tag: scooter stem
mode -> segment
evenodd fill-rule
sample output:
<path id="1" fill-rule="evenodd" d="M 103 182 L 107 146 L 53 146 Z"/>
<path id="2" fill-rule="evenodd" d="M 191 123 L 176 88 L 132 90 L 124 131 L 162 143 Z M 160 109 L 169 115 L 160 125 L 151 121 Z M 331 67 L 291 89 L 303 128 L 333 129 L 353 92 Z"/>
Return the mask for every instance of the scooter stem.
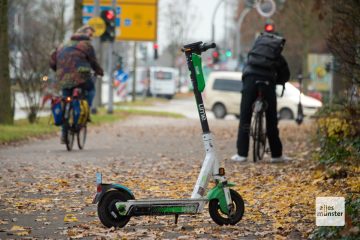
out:
<path id="1" fill-rule="evenodd" d="M 219 162 L 217 159 L 216 153 L 214 147 L 212 135 L 211 133 L 206 133 L 202 136 L 206 155 L 202 165 L 202 167 L 196 183 L 192 193 L 191 198 L 200 198 L 204 197 L 208 184 L 210 180 L 213 176 L 218 175 L 219 167 Z"/>

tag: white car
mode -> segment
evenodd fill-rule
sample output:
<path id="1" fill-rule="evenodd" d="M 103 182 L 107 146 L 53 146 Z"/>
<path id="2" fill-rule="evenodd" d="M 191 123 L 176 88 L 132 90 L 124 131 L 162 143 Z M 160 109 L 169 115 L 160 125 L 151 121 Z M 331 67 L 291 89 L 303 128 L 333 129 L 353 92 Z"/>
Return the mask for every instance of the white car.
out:
<path id="1" fill-rule="evenodd" d="M 243 86 L 242 79 L 242 72 L 224 72 L 220 71 L 218 72 L 213 72 L 209 75 L 204 93 L 204 100 L 206 109 L 213 111 L 216 118 L 223 118 L 229 114 L 233 114 L 238 117 L 240 116 L 241 91 Z M 300 95 L 300 91 L 290 83 L 286 83 L 283 97 L 280 97 L 282 90 L 282 86 L 277 86 L 277 110 L 280 119 L 293 119 L 296 117 Z M 323 105 L 320 101 L 314 98 L 301 94 L 301 100 L 303 107 L 304 116 L 311 116 Z"/>
<path id="2" fill-rule="evenodd" d="M 277 100 L 277 104 L 278 114 L 280 119 L 294 119 L 297 113 L 299 98 L 301 98 L 301 102 L 303 107 L 303 111 L 304 115 L 309 117 L 313 116 L 320 107 L 322 107 L 322 102 L 312 97 L 305 95 L 302 92 L 300 97 L 300 90 L 290 83 L 285 83 L 285 89 L 283 97 L 280 97 L 282 90 L 282 86 L 277 85 L 276 91 L 278 96 Z"/>

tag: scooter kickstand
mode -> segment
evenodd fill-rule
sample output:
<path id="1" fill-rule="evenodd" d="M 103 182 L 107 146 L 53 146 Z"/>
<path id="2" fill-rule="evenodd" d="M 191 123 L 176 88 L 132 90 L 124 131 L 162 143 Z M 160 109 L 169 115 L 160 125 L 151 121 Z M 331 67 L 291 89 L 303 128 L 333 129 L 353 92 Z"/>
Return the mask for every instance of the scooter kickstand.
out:
<path id="1" fill-rule="evenodd" d="M 175 223 L 177 226 L 179 214 L 175 214 Z"/>

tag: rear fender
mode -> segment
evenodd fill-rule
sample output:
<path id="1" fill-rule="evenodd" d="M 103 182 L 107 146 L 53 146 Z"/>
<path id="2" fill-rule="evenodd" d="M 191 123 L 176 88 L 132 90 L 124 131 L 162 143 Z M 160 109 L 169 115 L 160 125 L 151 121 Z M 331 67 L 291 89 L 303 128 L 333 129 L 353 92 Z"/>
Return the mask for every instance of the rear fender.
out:
<path id="1" fill-rule="evenodd" d="M 101 191 L 96 193 L 95 197 L 94 198 L 92 203 L 95 204 L 96 204 L 101 201 L 102 198 L 106 193 L 107 192 L 111 190 L 116 190 L 128 193 L 133 199 L 135 199 L 134 195 L 131 191 L 131 190 L 126 187 L 119 184 L 104 184 L 102 183 L 98 185 L 99 188 L 99 186 L 101 187 Z"/>

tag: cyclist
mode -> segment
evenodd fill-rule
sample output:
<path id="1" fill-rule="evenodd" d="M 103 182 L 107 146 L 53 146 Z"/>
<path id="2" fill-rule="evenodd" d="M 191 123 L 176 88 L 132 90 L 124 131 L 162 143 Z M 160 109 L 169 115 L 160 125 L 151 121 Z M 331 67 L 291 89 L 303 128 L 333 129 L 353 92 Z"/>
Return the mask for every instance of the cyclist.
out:
<path id="1" fill-rule="evenodd" d="M 240 109 L 240 120 L 237 139 L 237 154 L 231 157 L 232 161 L 242 162 L 247 160 L 249 146 L 250 128 L 252 113 L 252 106 L 257 97 L 257 91 L 256 82 L 261 81 L 268 82 L 263 91 L 265 101 L 268 103 L 266 111 L 266 124 L 267 136 L 271 152 L 271 162 L 282 162 L 290 159 L 283 155 L 282 150 L 282 144 L 279 135 L 277 113 L 276 83 L 284 83 L 288 81 L 290 76 L 288 65 L 285 59 L 281 54 L 285 43 L 285 39 L 270 33 L 262 33 L 256 40 L 248 55 L 248 61 L 244 67 L 242 76 L 243 84 L 242 97 Z"/>
<path id="2" fill-rule="evenodd" d="M 91 39 L 95 31 L 90 25 L 85 25 L 81 27 L 72 35 L 70 40 L 60 45 L 56 50 L 52 52 L 50 59 L 50 66 L 56 73 L 56 77 L 58 82 L 57 87 L 61 89 L 63 97 L 70 96 L 72 95 L 72 90 L 77 87 L 87 91 L 88 93 L 86 96 L 89 106 L 91 107 L 93 99 L 95 95 L 95 89 L 94 82 L 91 75 L 91 69 L 98 75 L 103 76 L 103 70 L 97 61 L 94 49 L 91 43 Z M 65 132 L 63 126 L 62 130 L 61 143 L 65 143 Z"/>

